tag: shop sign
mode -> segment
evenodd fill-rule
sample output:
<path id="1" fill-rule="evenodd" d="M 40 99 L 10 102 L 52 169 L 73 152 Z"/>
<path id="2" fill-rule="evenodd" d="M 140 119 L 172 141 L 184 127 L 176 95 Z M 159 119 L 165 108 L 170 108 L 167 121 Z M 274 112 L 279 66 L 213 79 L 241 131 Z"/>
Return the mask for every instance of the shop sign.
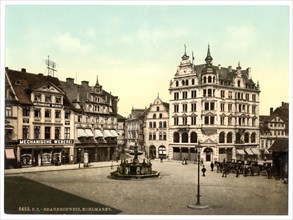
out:
<path id="1" fill-rule="evenodd" d="M 62 108 L 63 105 L 61 104 L 56 104 L 48 103 L 34 102 L 33 104 L 36 106 L 45 107 L 60 108 Z"/>
<path id="2" fill-rule="evenodd" d="M 73 144 L 74 142 L 74 140 L 72 139 L 60 139 L 56 140 L 44 139 L 20 139 L 19 142 L 19 144 L 26 145 L 36 144 L 39 145 L 45 145 L 49 144 L 52 145 L 52 144 L 56 145 L 61 144 L 59 145 L 69 144 Z"/>

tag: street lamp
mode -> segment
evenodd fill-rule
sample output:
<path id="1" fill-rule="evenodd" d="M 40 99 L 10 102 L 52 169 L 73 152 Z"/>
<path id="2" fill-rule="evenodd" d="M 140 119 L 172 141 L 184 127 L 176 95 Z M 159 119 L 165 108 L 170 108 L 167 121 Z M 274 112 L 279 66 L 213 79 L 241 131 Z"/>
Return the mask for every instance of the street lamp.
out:
<path id="1" fill-rule="evenodd" d="M 201 150 L 200 146 L 200 142 L 198 142 L 197 150 L 198 158 L 198 177 L 197 192 L 197 201 L 196 205 L 201 205 L 200 200 L 200 148 Z"/>
<path id="2" fill-rule="evenodd" d="M 197 191 L 197 201 L 195 205 L 191 204 L 192 205 L 188 205 L 188 208 L 197 209 L 206 209 L 210 207 L 206 205 L 201 205 L 200 198 L 200 153 L 201 149 L 200 142 L 198 142 L 198 146 L 197 144 L 196 148 L 198 156 L 197 160 L 198 162 L 198 174 Z"/>
<path id="3" fill-rule="evenodd" d="M 81 157 L 81 148 L 78 148 L 79 156 L 79 167 L 80 169 Z"/>

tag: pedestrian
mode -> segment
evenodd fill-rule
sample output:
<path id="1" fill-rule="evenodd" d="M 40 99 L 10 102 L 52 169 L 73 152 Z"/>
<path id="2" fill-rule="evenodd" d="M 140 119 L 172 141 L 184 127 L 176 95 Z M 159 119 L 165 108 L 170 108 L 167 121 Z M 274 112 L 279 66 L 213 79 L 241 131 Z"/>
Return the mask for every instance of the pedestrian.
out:
<path id="1" fill-rule="evenodd" d="M 244 177 L 247 177 L 248 173 L 248 169 L 245 165 L 244 167 Z"/>
<path id="2" fill-rule="evenodd" d="M 222 171 L 222 177 L 225 177 L 226 179 L 227 175 L 227 167 L 225 164 Z"/>
<path id="3" fill-rule="evenodd" d="M 268 179 L 271 179 L 271 166 L 268 166 L 267 169 L 267 173 Z"/>
<path id="4" fill-rule="evenodd" d="M 240 173 L 240 169 L 237 165 L 236 170 L 236 176 L 238 179 L 238 177 Z"/>
<path id="5" fill-rule="evenodd" d="M 211 166 L 211 171 L 213 171 L 214 167 L 214 163 L 212 162 L 211 161 L 210 168 Z"/>
<path id="6" fill-rule="evenodd" d="M 161 155 L 160 159 L 160 162 L 163 163 L 163 157 Z"/>
<path id="7" fill-rule="evenodd" d="M 188 165 L 188 162 L 186 157 L 185 160 L 185 165 Z"/>
<path id="8" fill-rule="evenodd" d="M 204 177 L 205 175 L 206 169 L 204 165 L 203 166 L 203 167 L 201 171 L 202 171 Z"/>

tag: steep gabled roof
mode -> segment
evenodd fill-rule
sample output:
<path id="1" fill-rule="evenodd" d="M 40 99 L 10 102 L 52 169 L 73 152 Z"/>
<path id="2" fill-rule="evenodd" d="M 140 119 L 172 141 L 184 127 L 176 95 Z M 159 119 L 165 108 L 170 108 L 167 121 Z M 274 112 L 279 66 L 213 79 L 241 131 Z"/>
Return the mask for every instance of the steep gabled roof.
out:
<path id="1" fill-rule="evenodd" d="M 61 92 L 65 93 L 65 92 L 62 88 L 62 87 L 58 78 L 50 76 L 46 76 L 42 74 L 35 74 L 26 72 L 24 69 L 21 71 L 12 70 L 8 68 L 6 68 L 6 72 L 11 82 L 12 87 L 15 92 L 20 104 L 28 105 L 32 105 L 33 104 L 31 100 L 31 94 L 32 88 L 36 88 L 37 85 L 44 85 L 49 83 L 53 85 L 58 88 Z M 64 99 L 64 103 L 63 103 L 65 107 L 72 107 L 65 94 Z"/>

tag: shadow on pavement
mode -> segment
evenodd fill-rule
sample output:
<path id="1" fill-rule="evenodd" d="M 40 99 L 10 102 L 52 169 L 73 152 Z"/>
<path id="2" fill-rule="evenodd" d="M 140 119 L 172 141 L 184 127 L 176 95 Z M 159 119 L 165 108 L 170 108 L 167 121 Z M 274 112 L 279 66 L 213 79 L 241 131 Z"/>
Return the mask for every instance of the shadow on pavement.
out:
<path id="1" fill-rule="evenodd" d="M 23 177 L 17 176 L 4 177 L 4 210 L 6 214 L 93 214 L 112 215 L 121 213 L 122 211 L 111 207 L 82 198 L 77 196 L 42 184 Z"/>

